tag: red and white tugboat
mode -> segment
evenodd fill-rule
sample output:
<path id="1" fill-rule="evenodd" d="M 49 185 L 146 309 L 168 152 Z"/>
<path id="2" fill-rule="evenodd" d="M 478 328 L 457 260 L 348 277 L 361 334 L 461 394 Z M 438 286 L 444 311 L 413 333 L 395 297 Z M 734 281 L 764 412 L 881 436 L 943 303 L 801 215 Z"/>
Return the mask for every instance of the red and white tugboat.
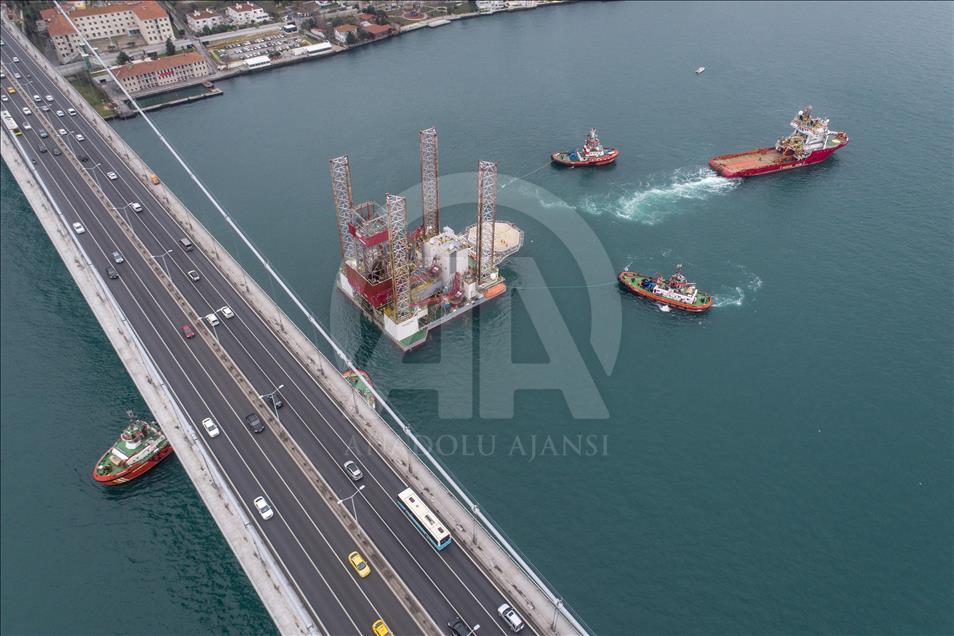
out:
<path id="1" fill-rule="evenodd" d="M 589 133 L 583 147 L 567 152 L 556 152 L 551 155 L 552 161 L 566 166 L 594 166 L 610 164 L 619 156 L 619 150 L 614 148 L 604 148 L 597 136 L 595 127 Z"/>
<path id="2" fill-rule="evenodd" d="M 688 312 L 699 313 L 707 311 L 712 305 L 712 296 L 697 289 L 696 284 L 689 281 L 682 272 L 682 266 L 678 265 L 675 272 L 667 280 L 659 274 L 651 276 L 644 275 L 637 272 L 624 271 L 619 274 L 619 281 L 627 291 L 653 300 L 665 307 L 674 307 Z"/>
<path id="3" fill-rule="evenodd" d="M 846 132 L 829 131 L 829 120 L 813 116 L 811 105 L 798 112 L 791 122 L 794 132 L 785 138 L 779 139 L 774 148 L 762 148 L 744 152 L 713 157 L 709 162 L 710 167 L 724 177 L 744 177 L 770 173 L 821 162 L 849 142 Z"/>
<path id="4" fill-rule="evenodd" d="M 93 478 L 99 483 L 110 486 L 125 483 L 138 477 L 151 469 L 173 452 L 172 448 L 163 432 L 155 422 L 151 423 L 137 419 L 129 412 L 130 421 L 114 444 L 99 460 L 93 470 Z"/>

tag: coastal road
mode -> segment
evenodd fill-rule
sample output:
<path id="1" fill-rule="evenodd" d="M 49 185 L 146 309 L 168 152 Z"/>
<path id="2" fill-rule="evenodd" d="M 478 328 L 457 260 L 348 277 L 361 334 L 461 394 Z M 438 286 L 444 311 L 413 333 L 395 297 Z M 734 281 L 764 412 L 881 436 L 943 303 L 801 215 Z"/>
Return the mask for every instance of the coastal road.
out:
<path id="1" fill-rule="evenodd" d="M 57 117 L 54 110 L 75 107 L 17 41 L 3 33 L 2 61 L 9 85 L 14 68 L 23 75 L 5 108 L 20 122 L 28 120 L 34 128 L 20 138 L 30 149 L 41 175 L 69 220 L 78 219 L 90 230 L 81 240 L 103 269 L 117 248 L 128 260 L 117 268 L 123 276 L 110 284 L 126 314 L 173 387 L 183 409 L 196 423 L 211 414 L 224 431 L 215 441 L 199 435 L 230 481 L 273 551 L 324 628 L 331 633 L 368 633 L 372 621 L 381 615 L 396 633 L 413 633 L 420 630 L 378 575 L 358 580 L 345 559 L 355 544 L 271 431 L 254 436 L 241 422 L 246 413 L 269 407 L 266 403 L 251 404 L 203 339 L 184 340 L 177 329 L 189 320 L 84 180 L 81 171 L 89 173 L 113 206 L 125 216 L 141 242 L 163 267 L 194 312 L 201 316 L 227 305 L 236 315 L 215 327 L 193 324 L 205 339 L 215 337 L 259 393 L 266 394 L 281 385 L 286 405 L 277 413 L 283 425 L 340 500 L 355 495 L 344 507 L 439 626 L 459 615 L 471 629 L 479 623 L 481 633 L 507 633 L 495 609 L 508 600 L 472 560 L 463 545 L 468 537 L 455 534 L 456 543 L 440 553 L 433 550 L 404 516 L 394 498 L 406 484 L 281 341 L 266 320 L 256 313 L 218 270 L 199 245 L 191 253 L 181 249 L 178 239 L 190 236 L 164 209 L 144 175 L 135 173 L 83 115 Z M 263 492 L 277 509 L 276 518 L 262 522 L 250 501 Z M 359 464 L 365 474 L 360 492 L 340 465 L 350 459 Z M 58 157 L 38 150 L 59 137 L 68 153 Z M 51 113 L 40 112 L 31 95 L 54 95 Z M 203 280 L 193 283 L 186 274 L 198 270 Z M 37 132 L 40 125 L 52 135 L 44 141 Z M 70 161 L 69 154 L 89 157 L 85 162 Z M 142 213 L 133 212 L 130 202 L 142 205 Z M 70 133 L 62 138 L 55 131 L 62 126 Z M 35 115 L 17 114 L 26 105 Z"/>

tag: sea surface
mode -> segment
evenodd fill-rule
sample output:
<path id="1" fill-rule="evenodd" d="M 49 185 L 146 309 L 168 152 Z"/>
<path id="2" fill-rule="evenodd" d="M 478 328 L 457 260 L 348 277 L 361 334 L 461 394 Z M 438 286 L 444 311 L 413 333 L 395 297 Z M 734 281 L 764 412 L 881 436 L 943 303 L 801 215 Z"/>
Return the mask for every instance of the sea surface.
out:
<path id="1" fill-rule="evenodd" d="M 516 544 L 593 631 L 602 634 L 949 634 L 954 632 L 954 437 L 954 150 L 954 11 L 949 3 L 581 3 L 463 21 L 417 32 L 327 59 L 220 82 L 224 97 L 155 112 L 152 119 L 288 283 Z M 90 467 L 120 431 L 126 410 L 146 408 L 5 167 L 2 173 L 2 597 L 0 627 L 5 634 L 122 634 L 264 633 L 275 628 L 175 459 L 128 487 L 104 490 L 90 480 Z M 439 130 L 442 224 L 461 229 L 475 219 L 477 160 L 498 162 L 498 217 L 519 223 L 527 235 L 523 249 L 500 268 L 511 292 L 432 334 L 425 348 L 403 357 L 334 290 L 338 248 L 328 159 L 349 154 L 355 201 L 405 193 L 411 218 L 419 217 L 418 129 Z M 810 103 L 852 142 L 821 165 L 743 181 L 722 179 L 706 168 L 709 156 L 774 144 L 797 109 Z M 288 311 L 298 317 L 140 118 L 113 125 Z M 668 274 L 678 265 L 717 301 L 704 317 L 667 312 L 618 290 L 614 275 L 623 268 Z M 591 126 L 622 155 L 615 166 L 601 170 L 557 169 L 548 154 L 580 145 Z"/>

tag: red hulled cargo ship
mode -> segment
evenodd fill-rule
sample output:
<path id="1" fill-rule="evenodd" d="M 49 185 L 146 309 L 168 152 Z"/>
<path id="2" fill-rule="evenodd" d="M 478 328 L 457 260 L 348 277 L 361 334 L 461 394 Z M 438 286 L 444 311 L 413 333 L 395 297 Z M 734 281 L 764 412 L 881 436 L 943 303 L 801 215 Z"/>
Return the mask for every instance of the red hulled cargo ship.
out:
<path id="1" fill-rule="evenodd" d="M 814 116 L 810 105 L 798 112 L 791 122 L 794 132 L 788 136 L 778 140 L 774 148 L 761 148 L 750 151 L 713 157 L 709 162 L 710 167 L 724 177 L 745 177 L 771 173 L 821 162 L 850 141 L 845 132 L 831 131 L 828 126 L 829 120 Z"/>

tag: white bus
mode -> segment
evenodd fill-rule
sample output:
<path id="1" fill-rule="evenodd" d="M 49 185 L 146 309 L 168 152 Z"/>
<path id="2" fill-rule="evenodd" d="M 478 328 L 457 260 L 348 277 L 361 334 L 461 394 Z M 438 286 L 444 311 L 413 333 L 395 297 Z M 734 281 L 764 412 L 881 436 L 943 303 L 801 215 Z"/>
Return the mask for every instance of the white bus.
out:
<path id="1" fill-rule="evenodd" d="M 399 505 L 409 519 L 436 550 L 442 550 L 452 543 L 451 535 L 441 522 L 412 489 L 408 488 L 397 495 Z"/>
<path id="2" fill-rule="evenodd" d="M 8 111 L 4 110 L 0 112 L 0 118 L 5 126 L 12 134 L 17 135 L 22 135 L 22 132 Z"/>

